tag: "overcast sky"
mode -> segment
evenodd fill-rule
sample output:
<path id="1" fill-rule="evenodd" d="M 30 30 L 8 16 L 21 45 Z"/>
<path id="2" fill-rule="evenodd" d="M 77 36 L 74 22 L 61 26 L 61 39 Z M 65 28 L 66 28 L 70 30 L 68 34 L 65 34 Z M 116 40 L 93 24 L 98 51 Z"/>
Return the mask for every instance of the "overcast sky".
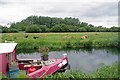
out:
<path id="1" fill-rule="evenodd" d="M 14 22 L 18 22 L 28 17 L 28 16 L 35 15 L 42 16 L 59 17 L 63 18 L 66 17 L 75 17 L 80 19 L 80 21 L 86 22 L 92 24 L 96 26 L 102 26 L 106 27 L 117 26 L 118 22 L 118 1 L 120 0 L 99 0 L 101 1 L 95 0 L 0 0 L 0 25 L 7 25 L 9 23 Z"/>

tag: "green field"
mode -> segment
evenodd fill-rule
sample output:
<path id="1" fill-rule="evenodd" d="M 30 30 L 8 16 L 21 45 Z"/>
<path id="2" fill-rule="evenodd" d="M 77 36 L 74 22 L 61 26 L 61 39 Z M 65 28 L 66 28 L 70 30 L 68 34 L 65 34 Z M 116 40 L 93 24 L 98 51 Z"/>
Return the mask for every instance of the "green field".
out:
<path id="1" fill-rule="evenodd" d="M 117 47 L 118 45 L 118 33 L 116 32 L 87 32 L 85 33 L 6 33 L 2 34 L 2 42 L 5 42 L 5 40 L 10 41 L 14 41 L 19 44 L 18 45 L 17 48 L 20 49 L 38 49 L 39 47 L 43 47 L 43 46 L 51 48 L 49 49 L 52 50 L 56 50 L 69 49 L 73 49 L 87 47 Z M 83 37 L 88 36 L 85 38 Z M 28 36 L 27 38 L 25 37 Z"/>

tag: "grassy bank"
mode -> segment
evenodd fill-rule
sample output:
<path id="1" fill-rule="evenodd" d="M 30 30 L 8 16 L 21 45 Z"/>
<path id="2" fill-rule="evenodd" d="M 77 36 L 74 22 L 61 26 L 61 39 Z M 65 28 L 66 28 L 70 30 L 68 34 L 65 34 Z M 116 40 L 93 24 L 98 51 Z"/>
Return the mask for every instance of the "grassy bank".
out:
<path id="1" fill-rule="evenodd" d="M 74 49 L 84 47 L 114 47 L 118 46 L 118 33 L 112 32 L 87 32 L 85 33 L 6 33 L 2 34 L 2 42 L 4 42 L 6 40 L 10 41 L 14 41 L 18 43 L 18 44 L 17 48 L 20 49 L 38 49 L 40 47 L 44 46 L 48 47 L 52 50 L 58 50 L 70 48 L 68 49 Z"/>
<path id="2" fill-rule="evenodd" d="M 118 70 L 119 66 L 118 68 L 118 63 L 117 62 L 111 65 L 112 66 L 107 66 L 105 65 L 99 68 L 98 69 L 96 72 L 90 73 L 84 73 L 78 70 L 71 71 L 66 73 L 56 73 L 53 75 L 51 75 L 45 78 L 47 79 L 44 80 L 50 79 L 51 79 L 51 78 L 56 80 L 57 78 L 59 80 L 61 77 L 61 79 L 65 78 L 69 79 L 82 78 L 118 78 L 119 77 Z M 27 77 L 24 72 L 21 72 L 18 76 L 18 78 L 27 78 Z"/>
<path id="3" fill-rule="evenodd" d="M 68 79 L 75 78 L 118 78 L 119 77 L 118 72 L 118 64 L 116 63 L 112 64 L 114 65 L 108 66 L 105 65 L 101 67 L 95 72 L 91 73 L 86 74 L 88 73 L 84 73 L 78 70 L 74 71 L 71 71 L 67 73 L 57 73 L 54 75 L 52 75 L 46 78 L 59 78 L 57 79 L 62 78 L 70 78 Z"/>
<path id="4" fill-rule="evenodd" d="M 7 78 L 4 74 L 3 75 L 1 71 L 0 74 L 0 80 L 3 78 Z"/>

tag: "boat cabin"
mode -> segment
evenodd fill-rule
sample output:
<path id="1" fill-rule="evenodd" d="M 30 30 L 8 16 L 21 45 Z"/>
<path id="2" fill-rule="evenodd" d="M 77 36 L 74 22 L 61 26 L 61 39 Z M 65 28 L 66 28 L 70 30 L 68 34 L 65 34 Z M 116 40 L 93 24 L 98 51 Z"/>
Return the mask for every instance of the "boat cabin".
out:
<path id="1" fill-rule="evenodd" d="M 16 60 L 17 60 L 16 53 L 16 47 L 17 43 L 0 43 L 0 73 L 1 71 L 3 75 L 4 73 L 4 75 L 9 77 L 11 75 L 9 73 L 12 68 L 16 69 L 15 68 L 13 65 L 17 65 Z M 16 67 L 17 67 L 18 66 L 16 66 Z"/>

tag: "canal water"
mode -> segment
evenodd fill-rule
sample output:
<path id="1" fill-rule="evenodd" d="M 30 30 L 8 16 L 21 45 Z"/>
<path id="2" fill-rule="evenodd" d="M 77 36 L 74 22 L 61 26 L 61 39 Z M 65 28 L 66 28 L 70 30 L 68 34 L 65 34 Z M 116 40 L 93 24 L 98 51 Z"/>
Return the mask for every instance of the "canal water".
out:
<path id="1" fill-rule="evenodd" d="M 74 50 L 58 51 L 53 51 L 49 52 L 49 58 L 61 58 L 64 56 L 61 54 L 67 53 L 67 55 L 69 59 L 69 63 L 71 67 L 71 70 L 79 70 L 86 73 L 94 72 L 95 71 L 100 67 L 104 65 L 111 65 L 115 62 L 118 61 L 118 53 L 120 53 L 117 48 L 113 48 L 101 49 L 96 49 L 92 48 L 94 49 L 86 49 Z M 37 52 L 36 51 L 31 53 L 27 53 L 27 49 L 26 52 L 19 52 L 21 53 L 17 55 L 17 58 L 20 59 L 24 59 L 28 58 L 39 59 L 41 55 L 41 53 Z"/>

